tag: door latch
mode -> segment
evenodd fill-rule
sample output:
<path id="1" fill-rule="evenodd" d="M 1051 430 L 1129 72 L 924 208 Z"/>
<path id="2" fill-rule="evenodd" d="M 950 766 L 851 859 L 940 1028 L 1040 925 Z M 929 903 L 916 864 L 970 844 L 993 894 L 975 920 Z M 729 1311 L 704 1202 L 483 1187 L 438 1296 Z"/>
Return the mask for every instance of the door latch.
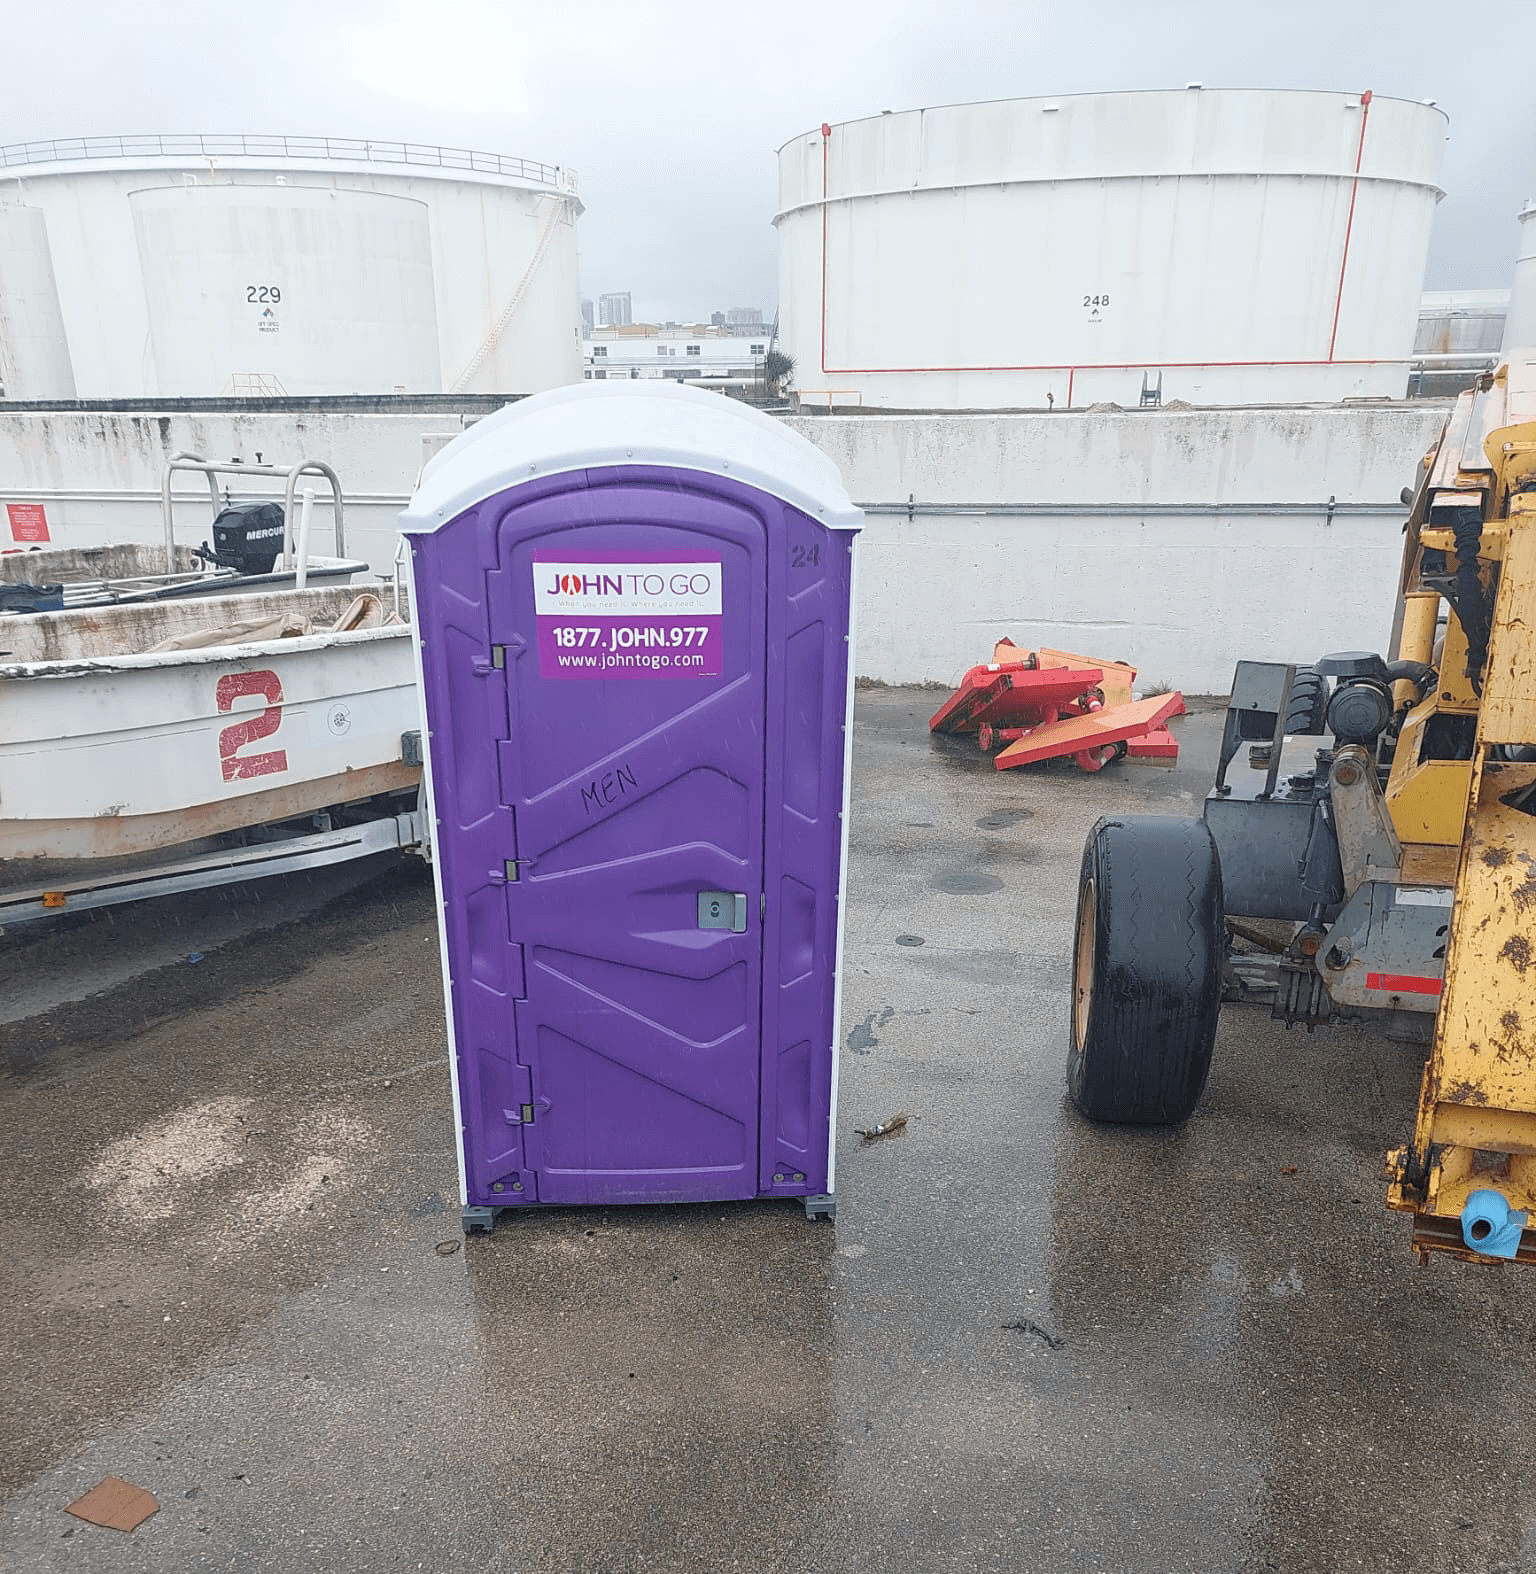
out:
<path id="1" fill-rule="evenodd" d="M 698 928 L 703 929 L 719 929 L 743 934 L 747 928 L 747 894 L 716 891 L 698 892 Z"/>

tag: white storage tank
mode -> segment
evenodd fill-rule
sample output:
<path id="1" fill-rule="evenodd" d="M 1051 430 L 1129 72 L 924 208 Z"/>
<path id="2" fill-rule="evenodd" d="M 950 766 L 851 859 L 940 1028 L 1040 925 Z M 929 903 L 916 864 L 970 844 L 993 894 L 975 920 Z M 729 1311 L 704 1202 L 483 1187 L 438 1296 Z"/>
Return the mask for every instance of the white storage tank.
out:
<path id="1" fill-rule="evenodd" d="M 216 389 L 233 366 L 279 381 L 290 395 L 327 393 L 340 367 L 359 390 L 435 388 L 442 377 L 433 286 L 429 208 L 421 201 L 392 195 L 335 189 L 195 185 L 151 188 L 129 194 L 148 309 L 152 358 L 163 387 Z"/>
<path id="2" fill-rule="evenodd" d="M 154 136 L 36 143 L 0 148 L 0 281 L 22 278 L 31 309 L 17 313 L 0 283 L 0 372 L 8 399 L 184 397 L 534 391 L 581 379 L 581 351 L 575 220 L 582 210 L 573 171 L 516 158 L 411 144 L 286 137 Z"/>
<path id="3" fill-rule="evenodd" d="M 70 361 L 48 241 L 45 214 L 36 207 L 0 199 L 0 398 L 19 399 L 34 397 L 73 398 L 74 390 Z"/>
<path id="4" fill-rule="evenodd" d="M 1511 299 L 1510 290 L 1485 290 L 1426 291 L 1422 297 L 1414 350 L 1415 357 L 1471 357 L 1497 354 L 1503 337 Z"/>
<path id="5" fill-rule="evenodd" d="M 1505 350 L 1536 347 L 1536 200 L 1527 203 L 1519 215 L 1519 247 L 1503 344 Z"/>
<path id="6" fill-rule="evenodd" d="M 1010 100 L 895 113 L 819 128 L 780 148 L 780 347 L 796 360 L 794 383 L 804 403 L 919 408 L 1081 407 L 1102 401 L 1222 404 L 1404 395 L 1446 130 L 1446 116 L 1432 105 L 1359 93 L 1214 90 L 1189 89 Z"/>

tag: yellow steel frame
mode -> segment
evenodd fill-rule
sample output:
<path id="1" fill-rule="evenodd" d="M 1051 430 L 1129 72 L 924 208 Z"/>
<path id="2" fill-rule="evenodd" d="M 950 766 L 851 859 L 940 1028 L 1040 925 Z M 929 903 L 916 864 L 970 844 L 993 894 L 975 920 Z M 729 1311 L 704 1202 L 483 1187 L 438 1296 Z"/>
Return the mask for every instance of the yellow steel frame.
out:
<path id="1" fill-rule="evenodd" d="M 1385 794 L 1388 808 L 1400 839 L 1406 844 L 1461 845 L 1472 772 L 1471 762 L 1423 757 L 1432 722 L 1440 716 L 1476 714 L 1478 701 L 1465 672 L 1467 642 L 1458 619 L 1449 609 L 1446 634 L 1437 658 L 1432 643 L 1419 656 L 1404 638 L 1398 655 L 1432 664 L 1442 672 L 1438 688 L 1410 711 L 1401 729 Z M 1416 592 L 1414 600 L 1439 606 L 1439 594 Z"/>
<path id="2" fill-rule="evenodd" d="M 1447 872 L 1449 847 L 1457 849 L 1444 985 L 1412 1143 L 1388 1154 L 1389 1206 L 1413 1213 L 1413 1245 L 1426 1257 L 1435 1249 L 1486 1261 L 1462 1238 L 1461 1215 L 1472 1192 L 1493 1189 L 1536 1225 L 1536 762 L 1522 762 L 1506 746 L 1536 746 L 1536 491 L 1519 490 L 1536 480 L 1536 355 L 1516 356 L 1481 396 L 1464 395 L 1431 466 L 1410 523 L 1399 613 L 1399 655 L 1431 660 L 1439 598 L 1420 581 L 1423 551 L 1437 548 L 1455 562 L 1452 533 L 1424 525 L 1425 509 L 1436 488 L 1479 498 L 1484 522 L 1478 561 L 1482 582 L 1494 589 L 1492 629 L 1479 692 L 1464 674 L 1467 641 L 1454 612 L 1449 612 L 1443 646 L 1434 662 L 1442 677 L 1436 691 L 1410 712 L 1400 733 L 1387 789 L 1389 807 L 1404 847 L 1404 877 L 1411 861 Z M 1471 760 L 1429 760 L 1423 751 L 1433 720 L 1445 716 L 1476 716 Z M 1524 1230 L 1518 1260 L 1536 1262 L 1536 1228 Z M 1482 456 L 1472 454 L 1482 413 Z"/>

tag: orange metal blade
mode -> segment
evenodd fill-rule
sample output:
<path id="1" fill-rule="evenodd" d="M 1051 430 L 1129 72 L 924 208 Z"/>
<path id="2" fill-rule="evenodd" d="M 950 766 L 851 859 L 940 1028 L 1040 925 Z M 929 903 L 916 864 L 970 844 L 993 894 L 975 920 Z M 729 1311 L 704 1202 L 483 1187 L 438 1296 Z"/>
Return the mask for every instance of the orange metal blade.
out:
<path id="1" fill-rule="evenodd" d="M 1127 740 L 1127 758 L 1170 764 L 1177 760 L 1179 749 L 1178 742 L 1167 728 L 1156 728 L 1142 737 Z"/>
<path id="2" fill-rule="evenodd" d="M 1137 669 L 1128 664 L 1056 650 L 1042 648 L 1036 653 L 1040 667 L 1044 669 L 1067 667 L 1095 666 L 1101 669 L 1103 676 L 1099 686 L 1104 693 L 1106 708 L 1128 705 L 1133 701 L 1133 687 Z"/>
<path id="3" fill-rule="evenodd" d="M 1001 752 L 994 759 L 995 767 L 1000 770 L 1143 736 L 1163 726 L 1170 717 L 1184 713 L 1185 707 L 1181 694 L 1175 692 L 1111 709 L 1107 708 L 1093 714 L 1050 723 L 1036 729 Z"/>

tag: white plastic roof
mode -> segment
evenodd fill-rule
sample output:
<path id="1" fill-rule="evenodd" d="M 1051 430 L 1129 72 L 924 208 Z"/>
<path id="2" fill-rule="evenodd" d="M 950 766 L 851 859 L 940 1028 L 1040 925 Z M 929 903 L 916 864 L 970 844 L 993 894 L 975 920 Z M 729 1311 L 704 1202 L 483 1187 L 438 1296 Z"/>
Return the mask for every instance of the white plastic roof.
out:
<path id="1" fill-rule="evenodd" d="M 669 382 L 631 380 L 622 382 L 585 383 L 548 391 L 508 406 L 475 424 L 428 461 L 410 504 L 398 519 L 405 533 L 431 533 L 477 503 L 516 484 L 556 474 L 598 467 L 635 465 L 687 468 L 730 478 L 785 501 L 831 529 L 858 530 L 864 517 L 851 501 L 835 464 L 805 439 L 768 416 L 727 397 Z"/>

